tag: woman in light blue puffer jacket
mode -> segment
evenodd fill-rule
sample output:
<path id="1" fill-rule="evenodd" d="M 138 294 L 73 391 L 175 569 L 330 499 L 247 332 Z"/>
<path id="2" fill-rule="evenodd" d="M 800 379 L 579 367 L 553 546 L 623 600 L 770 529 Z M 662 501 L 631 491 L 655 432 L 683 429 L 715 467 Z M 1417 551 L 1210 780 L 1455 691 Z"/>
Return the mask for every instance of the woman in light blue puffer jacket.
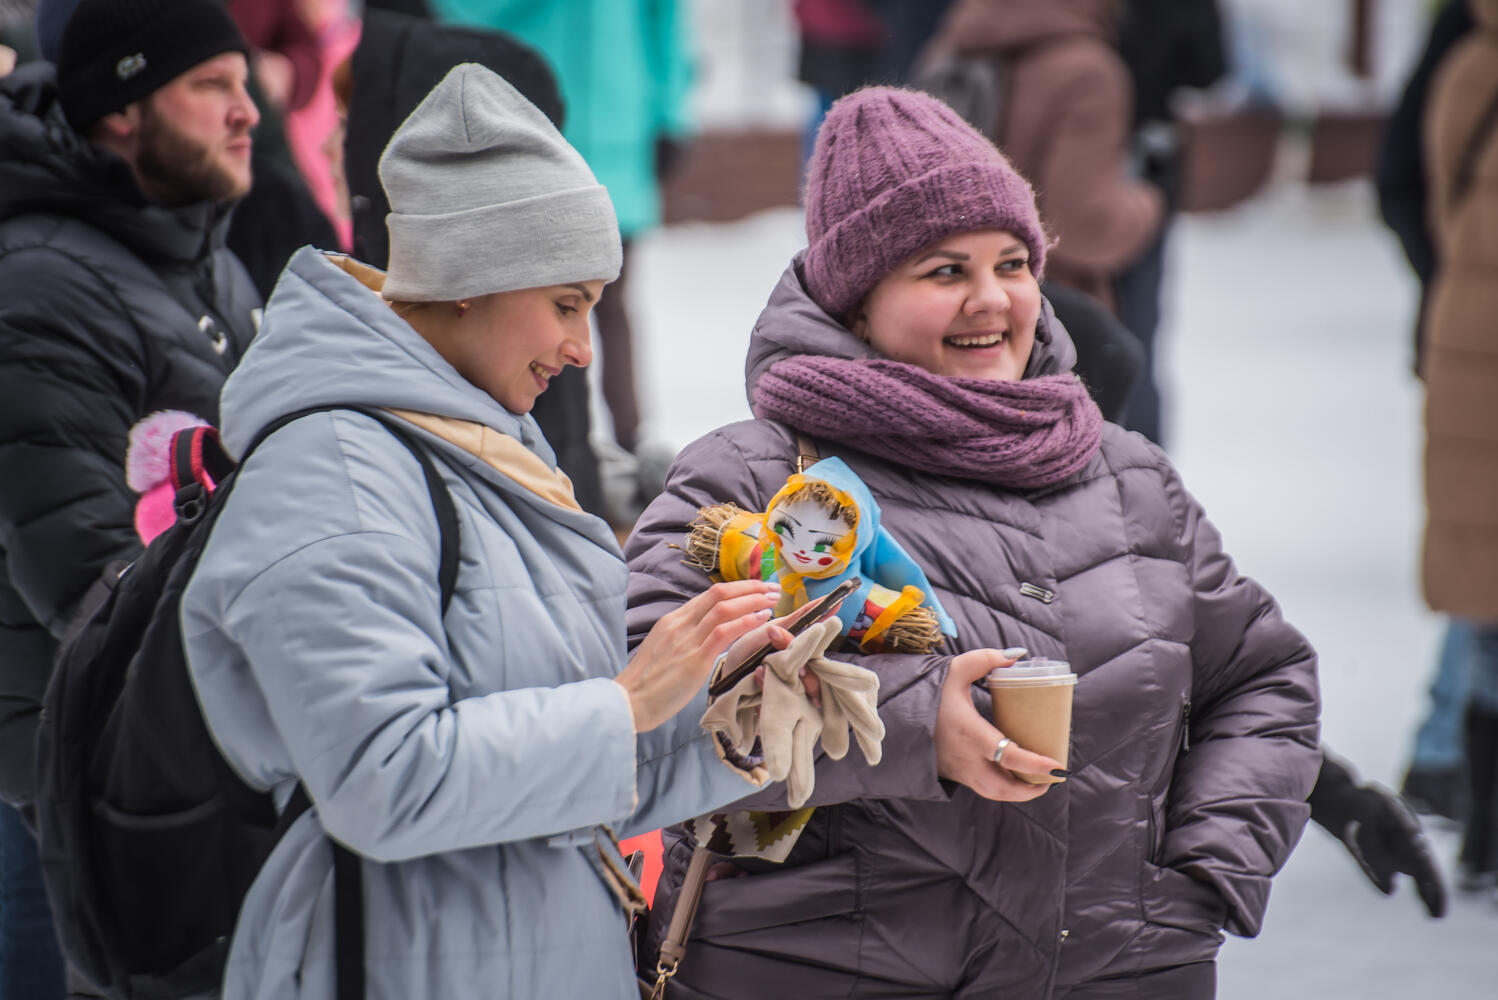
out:
<path id="1" fill-rule="evenodd" d="M 713 660 L 735 640 L 759 642 L 776 590 L 759 582 L 719 586 L 669 618 L 626 660 L 623 598 L 628 574 L 609 526 L 580 510 L 528 410 L 561 367 L 589 362 L 588 312 L 619 267 L 619 240 L 607 194 L 541 114 L 492 72 L 468 64 L 455 69 L 396 133 L 380 164 L 392 208 L 390 273 L 306 248 L 293 258 L 269 303 L 262 331 L 222 394 L 223 440 L 235 455 L 277 418 L 310 407 L 342 404 L 387 410 L 426 447 L 458 509 L 461 547 L 455 594 L 444 614 L 437 584 L 440 535 L 417 460 L 374 418 L 345 410 L 308 415 L 273 433 L 244 463 L 183 601 L 183 631 L 194 681 L 213 735 L 237 773 L 286 802 L 299 781 L 313 802 L 280 842 L 244 899 L 224 982 L 227 999 L 332 997 L 334 985 L 332 837 L 361 857 L 369 998 L 635 997 L 624 911 L 635 888 L 624 875 L 611 829 L 646 830 L 724 805 L 747 791 L 742 778 L 722 765 L 697 725 Z"/>

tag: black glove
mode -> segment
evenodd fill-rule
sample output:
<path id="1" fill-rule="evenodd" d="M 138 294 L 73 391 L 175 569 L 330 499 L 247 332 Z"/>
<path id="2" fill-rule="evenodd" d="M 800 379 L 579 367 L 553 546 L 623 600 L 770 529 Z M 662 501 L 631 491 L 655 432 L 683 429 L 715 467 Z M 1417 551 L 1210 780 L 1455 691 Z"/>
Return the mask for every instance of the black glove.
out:
<path id="1" fill-rule="evenodd" d="M 1329 757 L 1311 797 L 1312 819 L 1342 841 L 1372 883 L 1386 896 L 1394 891 L 1396 874 L 1403 873 L 1412 876 L 1424 906 L 1433 918 L 1443 917 L 1446 911 L 1446 888 L 1430 845 L 1417 817 L 1401 798 L 1378 784 L 1357 785 L 1350 773 L 1335 765 Z"/>

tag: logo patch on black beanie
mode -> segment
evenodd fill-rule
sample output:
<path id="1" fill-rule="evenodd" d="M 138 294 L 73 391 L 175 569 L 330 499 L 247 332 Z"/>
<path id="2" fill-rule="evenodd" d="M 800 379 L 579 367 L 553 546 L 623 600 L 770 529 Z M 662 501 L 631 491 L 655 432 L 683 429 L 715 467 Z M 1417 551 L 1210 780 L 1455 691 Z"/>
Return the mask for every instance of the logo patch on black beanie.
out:
<path id="1" fill-rule="evenodd" d="M 116 74 L 121 81 L 127 80 L 137 75 L 147 67 L 147 61 L 143 53 L 135 53 L 119 60 L 115 66 Z"/>

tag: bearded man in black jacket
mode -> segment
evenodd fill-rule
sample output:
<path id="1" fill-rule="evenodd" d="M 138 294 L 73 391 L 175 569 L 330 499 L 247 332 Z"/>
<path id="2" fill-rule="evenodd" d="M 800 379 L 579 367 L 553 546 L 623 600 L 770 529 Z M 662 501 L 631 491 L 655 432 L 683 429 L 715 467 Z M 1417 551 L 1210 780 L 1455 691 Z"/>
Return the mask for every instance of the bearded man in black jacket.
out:
<path id="1" fill-rule="evenodd" d="M 250 187 L 251 134 L 259 115 L 246 92 L 247 46 L 221 3 L 209 0 L 82 0 L 67 23 L 55 70 L 44 61 L 25 65 L 0 81 L 0 651 L 0 799 L 22 806 L 34 795 L 34 733 L 55 647 L 80 599 L 109 563 L 135 558 L 141 547 L 132 522 L 136 497 L 126 484 L 124 465 L 128 433 L 137 420 L 159 409 L 185 410 L 216 423 L 220 385 L 252 338 L 261 302 L 244 269 L 222 242 L 230 208 Z"/>

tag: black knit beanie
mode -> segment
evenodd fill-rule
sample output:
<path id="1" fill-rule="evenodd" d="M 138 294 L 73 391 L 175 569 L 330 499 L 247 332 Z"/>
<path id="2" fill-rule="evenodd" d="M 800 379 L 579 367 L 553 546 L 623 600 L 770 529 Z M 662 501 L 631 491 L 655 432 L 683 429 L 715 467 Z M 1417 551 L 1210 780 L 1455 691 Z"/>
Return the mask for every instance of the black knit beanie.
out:
<path id="1" fill-rule="evenodd" d="M 80 0 L 64 28 L 57 64 L 59 98 L 66 117 L 76 131 L 85 132 L 101 118 L 147 96 L 197 64 L 230 50 L 248 54 L 248 47 L 222 0 Z"/>

